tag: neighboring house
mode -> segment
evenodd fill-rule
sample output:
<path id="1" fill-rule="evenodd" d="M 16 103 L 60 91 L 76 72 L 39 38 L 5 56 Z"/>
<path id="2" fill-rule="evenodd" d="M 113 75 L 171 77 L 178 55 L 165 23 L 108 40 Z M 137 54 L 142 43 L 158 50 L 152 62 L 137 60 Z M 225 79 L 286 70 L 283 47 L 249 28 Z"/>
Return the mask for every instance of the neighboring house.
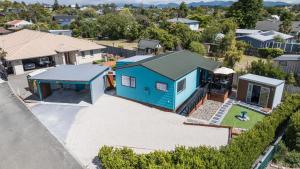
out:
<path id="1" fill-rule="evenodd" d="M 97 44 L 90 41 L 66 36 L 56 35 L 49 33 L 30 30 L 25 29 L 20 31 L 6 35 L 0 36 L 0 46 L 7 54 L 5 58 L 7 67 L 12 68 L 13 74 L 23 74 L 24 70 L 23 65 L 29 63 L 37 63 L 42 58 L 49 58 L 46 60 L 53 62 L 55 65 L 72 64 L 76 65 L 85 63 L 89 63 L 94 61 L 103 59 L 102 56 L 102 51 L 105 47 Z"/>
<path id="2" fill-rule="evenodd" d="M 261 107 L 266 108 L 272 109 L 274 108 L 281 103 L 282 93 L 283 95 L 284 86 L 285 82 L 282 80 L 251 74 L 247 74 L 239 77 L 237 93 L 237 99 L 244 102 L 251 104 L 257 105 Z"/>
<path id="3" fill-rule="evenodd" d="M 293 41 L 293 36 L 289 35 L 274 31 L 266 31 L 268 32 L 263 32 L 251 34 L 243 36 L 237 37 L 238 40 L 241 40 L 246 42 L 252 46 L 252 47 L 257 48 L 264 48 L 268 47 L 272 44 L 276 43 L 276 37 L 279 37 L 283 39 L 284 41 L 284 43 L 292 43 Z"/>
<path id="4" fill-rule="evenodd" d="M 202 97 L 203 92 L 202 88 L 211 77 L 212 72 L 216 69 L 220 67 L 220 63 L 205 58 L 195 53 L 188 51 L 178 51 L 176 52 L 170 52 L 156 56 L 130 60 L 125 63 L 119 63 L 123 60 L 118 61 L 116 69 L 116 94 L 119 96 L 164 109 L 174 111 L 178 110 L 182 104 L 187 102 L 195 93 L 202 92 L 198 97 Z M 193 98 L 191 106 L 190 111 L 198 104 L 198 98 Z"/>
<path id="5" fill-rule="evenodd" d="M 72 30 L 49 30 L 48 32 L 52 34 L 59 35 L 71 36 L 70 37 L 72 36 Z"/>
<path id="6" fill-rule="evenodd" d="M 266 20 L 262 20 L 264 21 L 258 21 L 256 24 L 255 30 L 256 29 L 264 31 L 279 31 L 280 26 L 282 23 L 282 21 Z M 289 34 L 296 36 L 294 35 L 299 35 L 300 31 L 300 21 L 292 21 L 292 32 Z"/>
<path id="7" fill-rule="evenodd" d="M 161 52 L 162 52 L 163 49 L 158 40 L 151 40 L 143 39 L 139 41 L 138 46 L 138 54 L 145 54 L 143 55 L 150 54 L 157 54 Z"/>
<path id="8" fill-rule="evenodd" d="M 48 69 L 48 70 L 28 78 L 30 89 L 32 91 L 39 96 L 40 100 L 44 100 L 54 92 L 58 90 L 61 94 L 62 90 L 68 90 L 68 91 L 72 90 L 78 92 L 83 92 L 77 97 L 82 97 L 85 101 L 93 104 L 102 95 L 103 95 L 106 88 L 105 84 L 107 72 L 110 70 L 108 67 L 90 64 L 84 64 L 80 65 L 64 65 L 53 68 Z M 67 98 L 64 99 L 68 100 Z"/>
<path id="9" fill-rule="evenodd" d="M 263 32 L 261 30 L 251 29 L 236 29 L 236 37 L 238 37 L 252 34 L 257 33 Z"/>
<path id="10" fill-rule="evenodd" d="M 74 20 L 75 22 L 76 16 L 68 15 L 56 15 L 54 16 L 53 17 L 53 21 L 57 22 L 60 26 L 70 25 Z"/>
<path id="11" fill-rule="evenodd" d="M 300 55 L 283 55 L 273 59 L 275 66 L 277 66 L 281 68 L 284 72 L 289 73 L 293 73 L 297 75 L 300 79 Z"/>
<path id="12" fill-rule="evenodd" d="M 32 25 L 32 23 L 24 20 L 12 20 L 14 21 L 10 21 L 5 24 L 8 28 L 9 29 L 21 29 L 27 26 Z"/>
<path id="13" fill-rule="evenodd" d="M 13 32 L 2 27 L 0 27 L 0 35 L 5 35 L 11 33 Z"/>
<path id="14" fill-rule="evenodd" d="M 199 24 L 200 22 L 196 20 L 192 20 L 184 18 L 175 18 L 167 20 L 168 22 L 173 23 L 181 23 L 187 25 L 191 30 L 195 31 L 199 30 Z"/>

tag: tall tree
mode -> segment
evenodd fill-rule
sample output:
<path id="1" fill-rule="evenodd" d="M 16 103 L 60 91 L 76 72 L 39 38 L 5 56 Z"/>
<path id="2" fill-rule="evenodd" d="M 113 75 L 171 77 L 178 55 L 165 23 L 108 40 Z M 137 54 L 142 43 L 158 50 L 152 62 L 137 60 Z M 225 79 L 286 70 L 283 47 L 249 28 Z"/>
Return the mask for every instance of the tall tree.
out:
<path id="1" fill-rule="evenodd" d="M 229 8 L 229 10 L 227 14 L 228 17 L 233 17 L 235 20 L 239 25 L 239 27 L 244 28 L 254 28 L 256 24 L 256 23 L 260 17 L 262 9 L 263 9 L 263 0 L 240 0 L 236 2 Z"/>
<path id="2" fill-rule="evenodd" d="M 181 3 L 179 7 L 178 17 L 182 17 L 185 18 L 187 16 L 188 12 L 188 7 L 186 3 L 185 2 L 181 2 Z"/>
<path id="3" fill-rule="evenodd" d="M 59 5 L 58 0 L 54 0 L 53 9 L 54 10 L 58 10 L 59 9 Z"/>
<path id="4" fill-rule="evenodd" d="M 289 33 L 292 31 L 292 24 L 291 20 L 285 20 L 280 24 L 279 29 L 280 32 L 288 34 Z"/>

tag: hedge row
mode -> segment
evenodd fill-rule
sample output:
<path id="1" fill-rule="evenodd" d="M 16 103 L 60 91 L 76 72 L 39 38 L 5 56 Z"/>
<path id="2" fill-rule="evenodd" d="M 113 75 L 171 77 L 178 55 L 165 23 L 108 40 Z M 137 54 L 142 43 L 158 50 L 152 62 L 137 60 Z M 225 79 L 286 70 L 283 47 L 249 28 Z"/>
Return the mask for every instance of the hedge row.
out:
<path id="1" fill-rule="evenodd" d="M 259 48 L 258 51 L 259 56 L 262 58 L 275 58 L 284 54 L 283 50 L 279 48 Z"/>
<path id="2" fill-rule="evenodd" d="M 298 112 L 292 115 L 291 118 L 286 134 L 286 143 L 289 149 L 291 150 L 295 150 L 299 152 L 300 152 L 300 111 L 298 111 Z"/>
<path id="3" fill-rule="evenodd" d="M 176 168 L 197 169 L 245 169 L 250 168 L 254 162 L 265 149 L 274 139 L 276 132 L 281 125 L 288 120 L 290 116 L 300 108 L 300 94 L 296 95 L 287 96 L 285 100 L 279 107 L 275 109 L 271 115 L 265 118 L 253 128 L 234 139 L 232 141 L 228 146 L 222 147 L 218 150 L 213 148 L 200 146 L 201 147 L 192 148 L 178 147 L 173 151 L 168 152 L 158 151 L 152 153 L 140 155 L 136 154 L 130 149 L 127 148 L 117 149 L 105 146 L 100 149 L 98 156 L 100 159 L 103 168 L 108 169 L 119 169 L 123 168 L 130 169 L 136 168 L 138 169 L 171 168 L 178 169 Z"/>

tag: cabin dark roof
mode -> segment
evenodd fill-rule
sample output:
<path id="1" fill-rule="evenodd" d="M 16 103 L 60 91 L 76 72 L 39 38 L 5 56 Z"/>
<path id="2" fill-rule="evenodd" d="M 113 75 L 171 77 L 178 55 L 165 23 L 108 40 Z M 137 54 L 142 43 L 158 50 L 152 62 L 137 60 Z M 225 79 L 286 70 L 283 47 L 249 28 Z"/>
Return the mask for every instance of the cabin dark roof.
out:
<path id="1" fill-rule="evenodd" d="M 141 39 L 138 44 L 138 48 L 141 49 L 155 49 L 159 46 L 157 45 L 160 45 L 160 41 L 156 40 L 153 40 Z"/>
<path id="2" fill-rule="evenodd" d="M 202 56 L 198 54 L 186 50 L 182 50 L 184 51 L 170 52 L 149 58 L 130 64 L 128 64 L 118 68 L 116 69 L 121 69 L 134 66 L 143 66 L 173 80 L 176 80 L 184 76 L 189 73 L 198 68 L 201 68 L 209 71 L 213 71 L 217 68 L 221 66 L 221 64 L 212 60 L 205 58 Z"/>
<path id="3" fill-rule="evenodd" d="M 283 22 L 279 21 L 265 20 L 263 21 L 258 21 L 256 24 L 255 30 L 256 29 L 265 31 L 269 31 L 271 30 L 275 31 L 279 31 L 280 24 Z M 300 30 L 300 21 L 292 21 L 292 32 L 299 32 Z"/>

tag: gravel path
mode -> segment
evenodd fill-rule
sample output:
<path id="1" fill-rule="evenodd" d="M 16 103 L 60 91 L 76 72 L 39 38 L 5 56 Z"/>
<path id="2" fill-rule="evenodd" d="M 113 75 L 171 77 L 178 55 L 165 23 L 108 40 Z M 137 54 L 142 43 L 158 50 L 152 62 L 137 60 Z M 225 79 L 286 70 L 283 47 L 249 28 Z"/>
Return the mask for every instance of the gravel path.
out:
<path id="1" fill-rule="evenodd" d="M 189 116 L 190 117 L 197 119 L 208 121 L 212 118 L 217 111 L 222 105 L 223 103 L 215 101 L 210 100 L 206 100 L 204 104 L 202 106 Z"/>

